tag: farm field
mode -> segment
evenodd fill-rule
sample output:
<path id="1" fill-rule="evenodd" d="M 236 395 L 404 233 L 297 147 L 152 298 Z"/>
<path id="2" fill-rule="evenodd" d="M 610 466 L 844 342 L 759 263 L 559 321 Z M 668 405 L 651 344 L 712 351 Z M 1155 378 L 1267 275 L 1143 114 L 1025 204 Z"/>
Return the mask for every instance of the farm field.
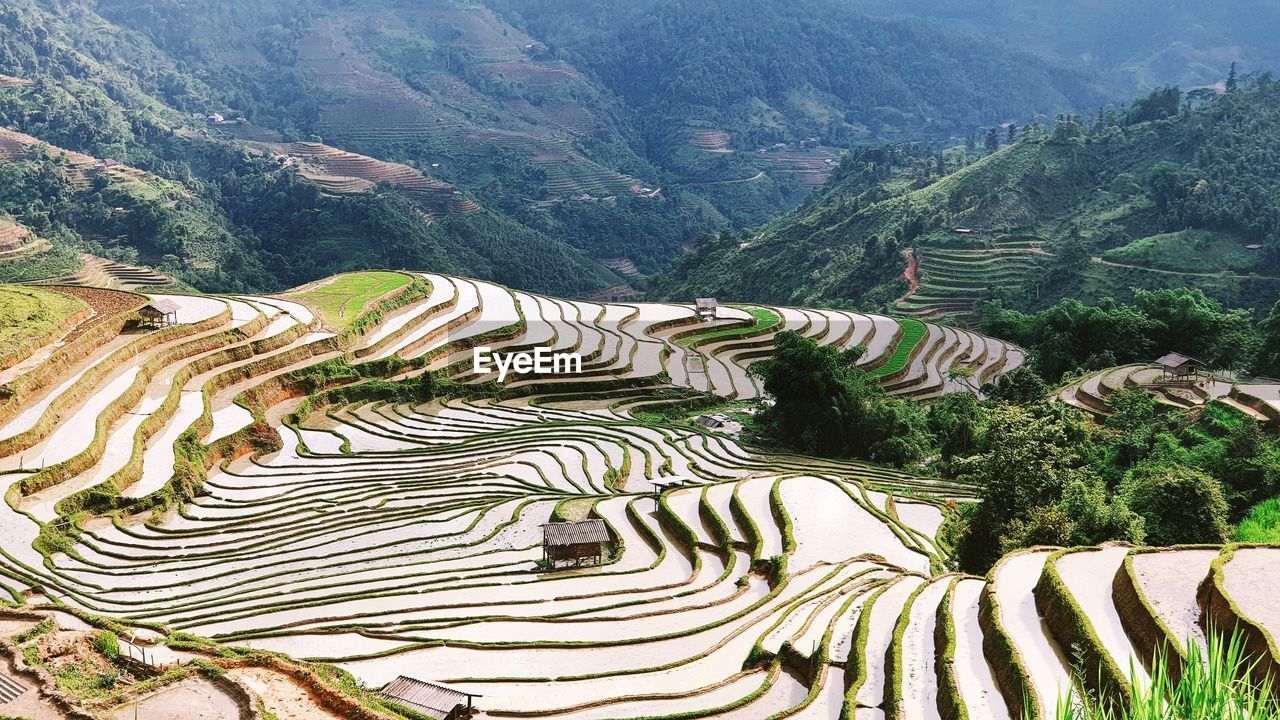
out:
<path id="1" fill-rule="evenodd" d="M 471 695 L 476 717 L 609 718 L 940 717 L 1043 718 L 1067 685 L 1069 647 L 1104 664 L 1149 663 L 1157 646 L 1205 623 L 1237 620 L 1264 646 L 1280 628 L 1264 594 L 1275 564 L 1269 548 L 1040 548 L 1009 556 L 986 578 L 956 574 L 941 528 L 956 502 L 976 499 L 977 487 L 878 466 L 768 451 L 697 425 L 652 420 L 647 409 L 711 393 L 726 401 L 760 396 L 750 364 L 769 355 L 776 334 L 788 329 L 827 345 L 866 348 L 862 360 L 893 394 L 925 399 L 967 389 L 948 374 L 963 366 L 985 381 L 1021 366 L 1022 350 L 992 338 L 926 322 L 840 311 L 749 305 L 720 308 L 714 321 L 699 320 L 692 305 L 566 301 L 456 276 L 381 271 L 346 274 L 277 296 L 212 296 L 69 289 L 103 317 L 41 362 L 15 364 L 0 395 L 0 477 L 8 500 L 0 512 L 0 636 L 15 638 L 20 682 L 95 718 L 199 707 L 203 717 L 237 719 L 245 706 L 280 717 L 418 718 L 378 692 L 403 676 L 440 685 L 458 704 Z M 544 558 L 542 525 L 568 519 L 597 521 L 606 536 L 600 564 L 556 566 Z M 541 347 L 582 357 L 582 372 L 512 373 L 502 382 L 471 364 L 479 346 L 506 353 Z M 130 679 L 88 701 L 45 692 L 43 685 L 114 672 Z M 131 323 L 140 301 L 175 303 L 177 324 L 145 331 Z M 1124 693 L 1123 681 L 1085 690 Z"/>
<path id="2" fill-rule="evenodd" d="M 289 294 L 298 301 L 317 308 L 325 322 L 334 327 L 343 328 L 355 320 L 370 303 L 409 284 L 412 279 L 402 273 L 380 272 L 361 272 L 329 278 L 293 291 Z"/>
<path id="3" fill-rule="evenodd" d="M 1099 418 L 1112 414 L 1106 400 L 1114 393 L 1121 390 L 1145 390 L 1159 403 L 1170 408 L 1184 410 L 1214 404 L 1227 407 L 1257 421 L 1265 423 L 1280 418 L 1280 387 L 1272 381 L 1229 379 L 1208 374 L 1191 382 L 1166 382 L 1160 367 L 1153 364 L 1133 364 L 1098 371 L 1073 381 L 1055 391 L 1059 400 L 1084 410 Z"/>
<path id="4" fill-rule="evenodd" d="M 75 297 L 41 289 L 0 286 L 0 371 L 33 354 L 36 350 L 57 340 L 60 335 L 71 331 L 91 314 L 89 307 Z"/>
<path id="5" fill-rule="evenodd" d="M 896 310 L 902 314 L 925 318 L 953 315 L 963 319 L 971 319 L 979 301 L 985 299 L 992 290 L 1016 288 L 1030 277 L 1034 276 L 1051 256 L 1041 249 L 1039 241 L 1011 238 L 996 241 L 992 248 L 970 249 L 916 248 L 918 288 L 897 302 Z"/>

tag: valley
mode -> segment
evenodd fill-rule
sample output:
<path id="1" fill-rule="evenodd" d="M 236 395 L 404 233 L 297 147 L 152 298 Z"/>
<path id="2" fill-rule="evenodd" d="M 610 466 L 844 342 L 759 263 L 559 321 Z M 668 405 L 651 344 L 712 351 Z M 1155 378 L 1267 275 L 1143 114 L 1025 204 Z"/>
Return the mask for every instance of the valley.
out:
<path id="1" fill-rule="evenodd" d="M 1077 647 L 1103 672 L 1097 691 L 1125 695 L 1129 660 L 1149 664 L 1158 637 L 1178 645 L 1208 623 L 1242 620 L 1261 639 L 1277 630 L 1241 574 L 1269 573 L 1268 549 L 1149 550 L 1116 544 L 1074 550 L 1034 549 L 1006 557 L 986 579 L 956 572 L 941 527 L 978 489 L 964 483 L 866 464 L 759 449 L 707 426 L 654 419 L 659 407 L 749 399 L 761 393 L 748 369 L 783 329 L 832 345 L 866 347 L 861 361 L 890 392 L 922 398 L 970 388 L 1020 367 L 1022 351 L 993 339 L 927 323 L 831 310 L 724 306 L 707 322 L 688 305 L 568 301 L 440 274 L 365 273 L 340 276 L 276 296 L 140 295 L 94 290 L 100 321 L 87 328 L 66 319 L 54 353 L 19 365 L 5 377 L 0 467 L 7 487 L 0 585 L 17 605 L 0 616 L 40 646 L 17 677 L 61 677 L 67 670 L 45 655 L 43 632 L 64 638 L 112 632 L 146 655 L 183 663 L 159 681 L 186 693 L 203 673 L 216 679 L 201 707 L 271 711 L 289 693 L 348 717 L 400 717 L 400 708 L 375 691 L 405 673 L 472 697 L 482 717 L 836 717 L 964 712 L 985 717 L 1052 717 L 1057 697 L 1071 686 L 1062 648 Z M 557 569 L 542 564 L 541 525 L 588 518 L 604 521 L 609 548 L 603 565 Z M 472 365 L 472 349 L 482 344 L 510 351 L 539 346 L 582 355 L 582 372 L 512 374 L 503 383 Z M 146 700 L 125 684 L 88 700 L 56 694 L 53 701 L 97 712 Z M 130 329 L 140 304 L 172 303 L 176 323 L 155 330 Z M 125 666 L 136 679 L 165 669 L 149 661 Z M 1196 605 L 1200 578 L 1218 600 Z M 81 291 L 45 285 L 49 295 Z"/>
<path id="2" fill-rule="evenodd" d="M 1278 720 L 1280 707 L 1280 83 L 1272 75 L 1280 13 L 1256 0 L 1154 2 L 883 0 L 319 0 L 6 0 L 0 13 L 0 720 L 695 720 Z"/>

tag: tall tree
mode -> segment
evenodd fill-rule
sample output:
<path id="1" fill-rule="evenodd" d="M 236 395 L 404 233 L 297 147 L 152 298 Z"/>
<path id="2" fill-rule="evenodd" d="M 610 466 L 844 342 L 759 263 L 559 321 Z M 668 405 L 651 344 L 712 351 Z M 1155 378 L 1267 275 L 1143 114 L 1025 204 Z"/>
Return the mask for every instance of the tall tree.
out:
<path id="1" fill-rule="evenodd" d="M 990 154 L 999 150 L 1000 142 L 997 129 L 993 127 L 988 130 L 985 141 L 985 148 L 987 153 Z"/>

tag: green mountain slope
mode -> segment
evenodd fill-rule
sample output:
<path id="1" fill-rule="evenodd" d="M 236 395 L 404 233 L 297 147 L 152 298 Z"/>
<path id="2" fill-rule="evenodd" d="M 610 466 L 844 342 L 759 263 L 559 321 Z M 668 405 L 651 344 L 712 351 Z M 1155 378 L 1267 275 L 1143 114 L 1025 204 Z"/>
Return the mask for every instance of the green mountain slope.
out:
<path id="1" fill-rule="evenodd" d="M 1001 37 L 1012 46 L 1098 73 L 1122 87 L 1142 92 L 1168 82 L 1190 87 L 1221 82 L 1223 68 L 1233 61 L 1250 70 L 1280 68 L 1280 49 L 1273 39 L 1280 30 L 1280 5 L 1242 0 L 1219 0 L 1210 4 L 1193 0 L 1126 0 L 1122 2 L 1097 2 L 1093 0 L 993 0 L 979 4 L 960 0 L 852 0 L 852 6 L 866 12 L 949 24 L 978 38 Z"/>
<path id="2" fill-rule="evenodd" d="M 802 196 L 798 189 L 826 178 L 836 161 L 836 150 L 860 142 L 966 134 L 978 125 L 1095 106 L 1105 97 L 1089 76 L 1013 50 L 997 40 L 960 37 L 933 23 L 873 19 L 835 0 L 759 0 L 663 1 L 489 0 L 489 4 L 549 45 L 553 54 L 590 73 L 637 111 L 648 157 L 672 173 L 672 181 L 705 195 L 743 226 L 764 221 L 757 211 Z"/>
<path id="3" fill-rule="evenodd" d="M 416 267 L 471 274 L 534 289 L 580 295 L 621 283 L 619 278 L 572 246 L 499 210 L 458 201 L 459 210 L 440 217 L 397 186 L 362 186 L 363 192 L 337 193 L 307 180 L 299 168 L 228 135 L 255 127 L 247 124 L 208 125 L 204 115 L 223 112 L 242 101 L 268 119 L 307 116 L 311 103 L 296 99 L 305 82 L 287 77 L 272 87 L 265 72 L 213 73 L 96 14 L 92 6 L 75 2 L 52 6 L 22 0 L 0 10 L 0 73 L 29 81 L 0 87 L 0 152 L 0 210 L 54 245 L 50 252 L 60 259 L 72 248 L 131 262 L 144 262 L 205 290 L 279 289 L 342 270 L 369 266 Z M 27 257 L 21 265 L 0 262 L 0 278 L 27 279 L 40 264 Z M 265 43 L 284 31 L 267 24 L 258 38 Z"/>
<path id="4" fill-rule="evenodd" d="M 1062 116 L 1051 132 L 1025 127 L 1016 142 L 980 159 L 959 149 L 941 155 L 913 146 L 848 156 L 829 185 L 802 207 L 753 236 L 723 235 L 700 245 L 654 286 L 662 298 L 712 294 L 728 297 L 766 297 L 778 302 L 827 301 L 886 306 L 911 288 L 903 276 L 908 248 L 919 260 L 920 287 L 898 309 L 923 314 L 965 313 L 981 300 L 995 297 L 1017 307 L 1041 307 L 1067 295 L 1086 299 L 1126 293 L 1129 287 L 1194 286 L 1231 305 L 1269 306 L 1280 292 L 1280 216 L 1275 145 L 1280 132 L 1280 84 L 1264 77 L 1220 97 L 1195 92 L 1186 103 L 1176 90 L 1163 90 L 1136 102 L 1126 113 L 1110 112 L 1093 124 Z"/>

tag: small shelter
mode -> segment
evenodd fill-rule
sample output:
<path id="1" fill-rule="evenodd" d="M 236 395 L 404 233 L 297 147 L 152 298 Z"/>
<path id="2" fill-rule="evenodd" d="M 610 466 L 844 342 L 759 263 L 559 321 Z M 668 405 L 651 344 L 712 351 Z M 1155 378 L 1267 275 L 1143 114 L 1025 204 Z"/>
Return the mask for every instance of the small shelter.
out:
<path id="1" fill-rule="evenodd" d="M 1171 352 L 1159 358 L 1156 362 L 1162 369 L 1164 378 L 1182 381 L 1194 380 L 1198 378 L 1202 363 L 1194 358 L 1175 352 Z"/>
<path id="2" fill-rule="evenodd" d="M 695 423 L 700 426 L 708 429 L 715 430 L 722 429 L 725 425 L 724 419 L 720 416 L 712 415 L 713 416 L 703 415 L 696 418 Z"/>
<path id="3" fill-rule="evenodd" d="M 544 558 L 553 568 L 559 561 L 572 561 L 575 566 L 580 565 L 587 560 L 593 560 L 595 564 L 601 564 L 607 553 L 607 547 L 612 541 L 604 521 L 599 519 L 590 519 L 573 522 L 556 522 L 544 524 Z"/>
<path id="4" fill-rule="evenodd" d="M 380 693 L 383 699 L 416 712 L 438 720 L 466 720 L 472 716 L 472 698 L 481 696 L 466 693 L 435 683 L 424 681 L 401 675 L 383 687 Z"/>
<path id="5" fill-rule="evenodd" d="M 718 312 L 718 304 L 716 298 L 696 298 L 695 303 L 696 312 L 701 320 L 706 321 L 716 320 Z"/>
<path id="6" fill-rule="evenodd" d="M 144 306 L 137 311 L 139 315 L 145 324 L 151 327 L 163 327 L 177 324 L 178 318 L 179 306 L 171 300 L 165 299 Z"/>

